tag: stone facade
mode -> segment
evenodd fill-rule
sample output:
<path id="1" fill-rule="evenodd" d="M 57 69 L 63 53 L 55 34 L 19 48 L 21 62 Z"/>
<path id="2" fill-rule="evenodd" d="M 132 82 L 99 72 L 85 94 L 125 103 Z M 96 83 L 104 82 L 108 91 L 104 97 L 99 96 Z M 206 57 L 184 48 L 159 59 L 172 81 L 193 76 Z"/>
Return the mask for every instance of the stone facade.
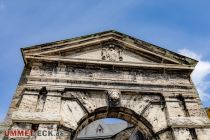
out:
<path id="1" fill-rule="evenodd" d="M 132 37 L 115 31 L 107 31 L 105 32 L 44 44 L 21 49 L 25 65 L 22 75 L 8 112 L 5 123 L 12 129 L 31 129 L 35 131 L 40 130 L 50 130 L 54 132 L 62 132 L 65 136 L 44 136 L 24 137 L 24 139 L 48 140 L 66 140 L 75 139 L 79 132 L 90 123 L 101 118 L 112 117 L 123 119 L 132 124 L 142 133 L 145 139 L 154 140 L 207 140 L 210 136 L 210 122 L 202 105 L 195 87 L 192 82 L 190 76 L 197 62 L 197 61 Z"/>

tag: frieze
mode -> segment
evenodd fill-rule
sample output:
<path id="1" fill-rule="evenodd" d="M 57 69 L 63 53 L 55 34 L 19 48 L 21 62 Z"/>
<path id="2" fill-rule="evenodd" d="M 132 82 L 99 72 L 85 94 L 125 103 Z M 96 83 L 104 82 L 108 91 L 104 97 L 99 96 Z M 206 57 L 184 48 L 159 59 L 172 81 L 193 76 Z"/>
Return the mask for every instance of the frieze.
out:
<path id="1" fill-rule="evenodd" d="M 189 85 L 191 84 L 188 78 L 185 76 L 175 73 L 169 74 L 161 72 L 152 72 L 148 70 L 138 70 L 134 71 L 118 70 L 103 69 L 103 70 L 98 69 L 82 68 L 75 68 L 71 66 L 62 66 L 62 68 L 53 66 L 54 67 L 49 68 L 48 66 L 43 67 L 34 66 L 31 71 L 30 76 L 34 77 L 33 76 L 37 77 L 42 76 L 48 78 L 52 77 L 62 80 L 62 79 L 71 80 L 82 80 L 88 81 L 86 80 L 103 81 L 116 81 L 138 83 L 147 84 L 151 83 L 152 84 L 165 84 L 163 83 L 178 85 L 180 84 Z"/>

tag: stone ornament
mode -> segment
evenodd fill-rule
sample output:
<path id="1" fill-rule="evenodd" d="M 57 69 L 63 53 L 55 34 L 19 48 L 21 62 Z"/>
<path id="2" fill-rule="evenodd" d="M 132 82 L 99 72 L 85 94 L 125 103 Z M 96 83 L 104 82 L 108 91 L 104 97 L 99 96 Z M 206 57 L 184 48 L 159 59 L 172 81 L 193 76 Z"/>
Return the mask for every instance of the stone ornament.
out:
<path id="1" fill-rule="evenodd" d="M 115 61 L 122 61 L 123 57 L 122 59 L 122 49 L 119 49 L 121 48 L 114 46 L 116 45 L 110 45 L 102 47 L 102 53 L 101 51 L 102 59 L 102 60 Z"/>
<path id="2" fill-rule="evenodd" d="M 37 132 L 45 130 L 65 134 L 61 137 L 53 136 L 39 136 L 31 138 L 38 140 L 75 140 L 79 138 L 79 134 L 87 125 L 96 120 L 108 117 L 112 117 L 125 120 L 132 124 L 142 135 L 142 139 L 149 140 L 210 140 L 210 121 L 203 109 L 197 93 L 196 88 L 190 80 L 191 73 L 196 65 L 197 61 L 151 44 L 130 36 L 114 31 L 108 31 L 100 33 L 54 42 L 34 46 L 21 49 L 25 66 L 14 96 L 10 105 L 8 113 L 3 124 L 10 130 L 22 130 L 28 128 Z M 115 133 L 112 138 L 120 139 L 125 137 L 115 137 Z M 28 138 L 13 137 L 13 139 L 26 139 Z M 97 131 L 102 132 L 100 126 Z M 102 137 L 108 139 L 111 135 L 108 137 Z M 98 61 L 99 58 L 103 62 Z M 96 139 L 101 137 L 99 137 L 90 139 Z"/>
<path id="3" fill-rule="evenodd" d="M 120 106 L 120 100 L 121 92 L 117 89 L 111 89 L 113 90 L 109 90 L 107 91 L 108 101 L 109 107 L 115 107 Z"/>

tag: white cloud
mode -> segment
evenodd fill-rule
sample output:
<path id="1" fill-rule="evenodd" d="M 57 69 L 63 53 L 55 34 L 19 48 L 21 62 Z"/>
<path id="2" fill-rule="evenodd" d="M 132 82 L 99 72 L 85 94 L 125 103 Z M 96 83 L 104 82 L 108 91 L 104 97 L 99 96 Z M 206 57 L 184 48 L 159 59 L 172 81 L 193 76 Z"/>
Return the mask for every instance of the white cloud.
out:
<path id="1" fill-rule="evenodd" d="M 179 53 L 186 56 L 194 59 L 199 60 L 201 59 L 201 55 L 198 54 L 194 52 L 187 49 L 182 49 L 178 51 Z"/>
<path id="2" fill-rule="evenodd" d="M 192 74 L 192 79 L 196 86 L 201 99 L 201 100 L 205 102 L 205 101 L 210 100 L 210 93 L 208 93 L 208 89 L 210 84 L 210 82 L 208 79 L 207 81 L 207 77 L 210 76 L 210 62 L 208 61 L 204 61 L 202 58 L 202 56 L 194 52 L 187 49 L 182 49 L 177 52 L 179 53 L 186 56 L 199 60 L 199 62 L 195 68 L 195 69 Z"/>

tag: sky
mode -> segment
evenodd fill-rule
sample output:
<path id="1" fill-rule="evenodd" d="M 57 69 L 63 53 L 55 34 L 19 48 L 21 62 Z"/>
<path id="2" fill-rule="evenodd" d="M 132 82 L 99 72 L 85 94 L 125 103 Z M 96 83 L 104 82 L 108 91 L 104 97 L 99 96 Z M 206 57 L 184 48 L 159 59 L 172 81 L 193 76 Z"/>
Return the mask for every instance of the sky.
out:
<path id="1" fill-rule="evenodd" d="M 0 0 L 0 86 L 0 120 L 2 120 L 5 116 L 14 93 L 24 65 L 21 54 L 20 49 L 21 48 L 48 42 L 60 40 L 98 32 L 113 29 L 135 37 L 170 50 L 199 60 L 199 62 L 192 74 L 192 78 L 197 88 L 204 107 L 210 106 L 210 33 L 210 1 L 206 0 L 117 0 L 43 0 L 20 0 L 16 1 L 12 0 Z"/>

